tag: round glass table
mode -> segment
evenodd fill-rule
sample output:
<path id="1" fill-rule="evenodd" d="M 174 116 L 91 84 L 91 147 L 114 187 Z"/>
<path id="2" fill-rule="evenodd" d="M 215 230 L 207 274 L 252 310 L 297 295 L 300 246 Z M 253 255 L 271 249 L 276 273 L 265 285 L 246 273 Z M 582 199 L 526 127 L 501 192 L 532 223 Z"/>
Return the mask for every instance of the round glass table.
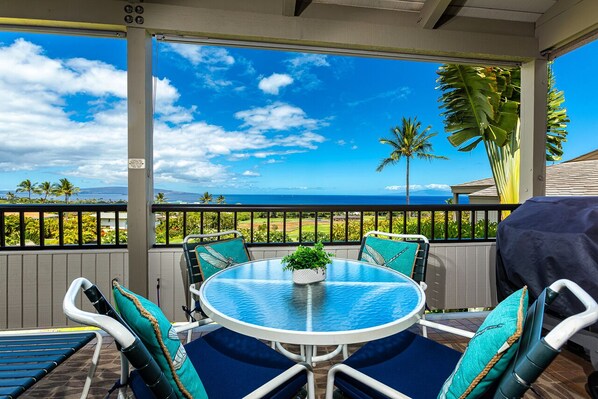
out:
<path id="1" fill-rule="evenodd" d="M 239 333 L 270 341 L 304 345 L 338 345 L 370 341 L 397 333 L 416 323 L 424 312 L 425 294 L 418 284 L 409 278 L 391 269 L 351 260 L 334 259 L 327 269 L 325 282 L 298 286 L 292 282 L 292 271 L 283 271 L 280 258 L 248 262 L 222 270 L 206 280 L 201 286 L 199 293 L 201 307 L 210 318 L 223 326 Z"/>

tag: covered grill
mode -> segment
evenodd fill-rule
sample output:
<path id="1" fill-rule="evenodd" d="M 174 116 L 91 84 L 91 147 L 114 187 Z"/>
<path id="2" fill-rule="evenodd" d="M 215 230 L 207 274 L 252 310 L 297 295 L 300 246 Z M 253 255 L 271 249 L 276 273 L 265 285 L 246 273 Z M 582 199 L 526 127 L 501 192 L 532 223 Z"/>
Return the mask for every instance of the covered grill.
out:
<path id="1" fill-rule="evenodd" d="M 567 278 L 576 282 L 594 298 L 598 298 L 598 197 L 536 197 L 525 202 L 499 225 L 497 235 L 497 262 L 496 266 L 498 299 L 501 300 L 526 284 L 534 300 L 544 287 L 561 278 Z M 582 310 L 581 306 L 572 296 L 566 295 L 552 310 L 561 318 Z M 594 324 L 591 329 L 598 333 L 598 324 Z"/>

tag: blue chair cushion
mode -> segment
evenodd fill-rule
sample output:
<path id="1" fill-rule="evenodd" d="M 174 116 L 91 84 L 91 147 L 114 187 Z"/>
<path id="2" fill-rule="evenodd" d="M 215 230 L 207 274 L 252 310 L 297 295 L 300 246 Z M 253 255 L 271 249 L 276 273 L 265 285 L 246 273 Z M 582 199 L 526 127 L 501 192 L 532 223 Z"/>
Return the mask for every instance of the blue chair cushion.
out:
<path id="1" fill-rule="evenodd" d="M 409 396 L 416 398 L 432 398 L 436 396 L 447 377 L 454 369 L 461 355 L 458 351 L 408 331 L 404 331 L 389 337 L 367 343 L 360 349 L 347 359 L 344 363 L 393 388 Z M 340 372 L 335 380 L 336 386 L 349 397 L 363 399 L 381 399 L 387 397 Z"/>
<path id="2" fill-rule="evenodd" d="M 388 267 L 412 278 L 419 248 L 419 244 L 415 242 L 401 241 L 377 238 L 378 237 L 366 236 L 361 255 L 361 260 L 374 264 Z"/>
<path id="3" fill-rule="evenodd" d="M 455 370 L 446 381 L 437 398 L 479 398 L 502 376 L 518 349 L 528 306 L 528 297 L 527 286 L 512 294 L 498 305 L 487 317 L 469 343 L 467 348 Z"/>
<path id="4" fill-rule="evenodd" d="M 232 239 L 198 244 L 195 249 L 201 273 L 204 280 L 208 278 L 217 272 L 223 269 L 236 264 L 246 262 L 250 260 L 244 241 L 242 237 Z"/>
<path id="5" fill-rule="evenodd" d="M 234 332 L 224 328 L 220 328 L 185 345 L 189 357 L 204 384 L 207 393 L 210 398 L 227 399 L 237 399 L 243 397 L 289 368 L 295 363 L 258 340 Z M 307 382 L 306 373 L 301 373 L 264 398 L 275 399 L 292 398 Z M 131 375 L 131 387 L 137 398 L 154 398 L 152 394 L 135 371 Z"/>
<path id="6" fill-rule="evenodd" d="M 113 285 L 113 291 L 116 307 L 125 321 L 139 337 L 161 369 L 165 377 L 171 384 L 177 397 L 184 398 L 206 399 L 207 395 L 202 383 L 189 358 L 174 328 L 157 305 L 121 286 L 115 279 Z"/>

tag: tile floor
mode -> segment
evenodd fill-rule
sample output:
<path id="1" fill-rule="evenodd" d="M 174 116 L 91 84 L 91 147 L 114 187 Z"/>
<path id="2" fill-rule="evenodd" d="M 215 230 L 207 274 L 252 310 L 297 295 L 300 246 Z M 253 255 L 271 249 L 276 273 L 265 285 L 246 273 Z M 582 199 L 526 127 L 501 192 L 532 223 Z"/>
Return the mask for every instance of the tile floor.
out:
<path id="1" fill-rule="evenodd" d="M 525 398 L 561 398 L 565 399 L 590 398 L 585 389 L 587 377 L 593 370 L 591 364 L 586 360 L 570 352 L 565 350 L 545 372 L 535 384 L 535 392 L 528 391 Z M 78 398 L 88 369 L 87 363 L 91 356 L 94 347 L 88 346 L 77 353 L 70 359 L 51 373 L 21 397 L 28 398 Z M 103 345 L 100 362 L 89 397 L 94 398 L 104 398 L 108 390 L 118 378 L 120 366 L 118 352 L 110 339 L 106 339 Z M 317 399 L 323 399 L 326 380 L 326 374 L 329 367 L 341 360 L 340 354 L 336 359 L 318 364 L 315 371 L 317 387 Z M 429 329 L 429 337 L 459 350 L 464 350 L 466 341 L 453 335 Z M 475 331 L 481 322 L 482 318 L 458 318 L 441 321 L 442 323 L 470 330 Z M 357 349 L 358 345 L 350 347 L 351 352 Z M 334 348 L 318 348 L 324 351 Z M 116 399 L 116 392 L 110 396 Z"/>

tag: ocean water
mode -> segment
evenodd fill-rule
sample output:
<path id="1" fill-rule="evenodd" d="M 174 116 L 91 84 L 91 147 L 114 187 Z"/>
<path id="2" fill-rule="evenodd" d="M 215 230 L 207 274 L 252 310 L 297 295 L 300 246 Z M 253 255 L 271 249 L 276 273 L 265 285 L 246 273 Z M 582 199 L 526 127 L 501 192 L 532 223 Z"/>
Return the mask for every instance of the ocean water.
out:
<path id="1" fill-rule="evenodd" d="M 259 205 L 373 205 L 396 205 L 405 204 L 406 200 L 405 196 L 398 196 L 382 195 L 378 196 L 358 195 L 270 195 L 248 194 L 229 194 L 224 195 L 226 204 Z M 176 193 L 166 193 L 166 199 L 168 203 L 198 203 L 202 194 L 188 193 Z M 444 204 L 447 199 L 451 197 L 449 194 L 445 196 L 410 196 L 410 204 L 414 205 L 435 204 Z M 125 199 L 126 201 L 126 196 L 117 195 L 112 198 L 103 198 L 112 200 Z M 103 195 L 94 194 L 92 198 L 99 198 Z M 76 198 L 82 199 L 89 195 L 80 195 Z M 214 202 L 218 195 L 213 195 Z M 111 194 L 107 197 L 113 197 Z"/>
<path id="2" fill-rule="evenodd" d="M 225 204 L 260 205 L 401 205 L 406 203 L 406 196 L 392 195 L 304 195 L 282 194 L 225 194 Z M 72 197 L 71 201 L 83 200 L 112 201 L 127 201 L 127 195 L 123 193 L 107 192 L 86 192 L 83 188 L 81 193 Z M 169 191 L 165 193 L 167 203 L 198 203 L 202 194 L 194 193 Z M 451 198 L 450 194 L 442 195 L 410 196 L 410 205 L 430 205 L 445 204 L 447 199 Z M 4 197 L 6 193 L 0 190 L 0 196 Z M 214 203 L 219 194 L 213 194 Z M 459 201 L 461 202 L 467 198 L 463 195 Z"/>

